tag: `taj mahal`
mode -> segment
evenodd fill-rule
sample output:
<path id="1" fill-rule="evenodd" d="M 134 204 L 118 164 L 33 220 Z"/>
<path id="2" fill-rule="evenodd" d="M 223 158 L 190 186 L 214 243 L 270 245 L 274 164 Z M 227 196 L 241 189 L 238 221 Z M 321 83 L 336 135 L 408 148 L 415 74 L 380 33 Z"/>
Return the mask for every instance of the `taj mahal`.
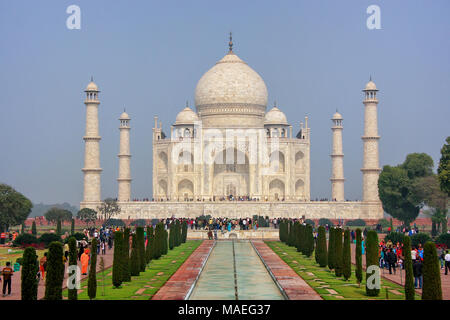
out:
<path id="1" fill-rule="evenodd" d="M 201 77 L 195 89 L 195 106 L 186 106 L 176 117 L 167 135 L 163 130 L 162 125 L 155 115 L 152 140 L 153 152 L 152 198 L 147 201 L 133 201 L 131 190 L 132 180 L 130 140 L 131 117 L 124 110 L 119 119 L 120 140 L 119 144 L 118 203 L 121 209 L 119 218 L 125 219 L 210 216 L 238 218 L 256 215 L 275 217 L 293 217 L 343 219 L 380 219 L 384 214 L 378 194 L 378 177 L 381 170 L 379 166 L 377 111 L 378 102 L 376 85 L 371 79 L 363 89 L 364 131 L 362 138 L 363 156 L 362 166 L 363 192 L 362 201 L 346 201 L 344 191 L 343 116 L 337 112 L 331 117 L 331 137 L 334 144 L 330 153 L 332 173 L 330 180 L 331 190 L 331 201 L 312 201 L 310 197 L 310 169 L 311 133 L 306 116 L 295 129 L 276 104 L 268 110 L 268 90 L 261 76 L 233 52 L 233 42 L 230 34 L 229 52 Z M 86 121 L 84 169 L 84 195 L 79 207 L 97 209 L 101 202 L 100 134 L 98 128 L 99 88 L 92 80 L 85 89 Z"/>

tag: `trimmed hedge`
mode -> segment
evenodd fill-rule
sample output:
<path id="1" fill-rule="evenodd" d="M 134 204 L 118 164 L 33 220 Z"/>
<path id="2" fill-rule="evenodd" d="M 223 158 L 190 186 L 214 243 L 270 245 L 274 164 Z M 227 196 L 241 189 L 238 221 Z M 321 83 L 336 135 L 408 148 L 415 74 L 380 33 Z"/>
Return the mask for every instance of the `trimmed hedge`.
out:
<path id="1" fill-rule="evenodd" d="M 328 257 L 327 252 L 326 236 L 326 232 L 325 227 L 321 226 L 320 226 L 318 230 L 318 241 L 316 249 L 317 253 L 317 261 L 320 267 L 326 267 L 327 265 L 327 261 Z"/>
<path id="2" fill-rule="evenodd" d="M 36 251 L 33 247 L 29 247 L 24 250 L 23 256 L 23 260 L 21 274 L 21 300 L 37 300 L 38 284 L 36 279 L 36 275 L 38 267 Z"/>
<path id="3" fill-rule="evenodd" d="M 322 218 L 320 219 L 319 220 L 318 225 L 321 226 L 325 226 L 327 224 L 331 227 L 335 225 L 331 222 L 332 221 L 326 218 Z"/>
<path id="4" fill-rule="evenodd" d="M 436 243 L 442 245 L 442 244 L 446 245 L 447 248 L 450 248 L 450 234 L 448 233 L 443 233 L 439 235 L 436 240 Z"/>
<path id="5" fill-rule="evenodd" d="M 356 229 L 356 237 L 355 258 L 355 276 L 358 284 L 361 284 L 363 278 L 362 263 L 362 232 L 360 228 Z"/>
<path id="6" fill-rule="evenodd" d="M 52 233 L 44 233 L 38 238 L 38 242 L 40 243 L 44 243 L 47 248 L 52 242 L 62 242 L 61 238 L 59 235 Z"/>
<path id="7" fill-rule="evenodd" d="M 440 272 L 440 268 L 435 245 L 433 242 L 430 241 L 425 243 L 424 248 L 423 271 L 423 279 L 422 296 L 422 300 L 442 300 L 442 292 Z"/>
<path id="8" fill-rule="evenodd" d="M 362 219 L 357 219 L 353 220 L 347 221 L 345 225 L 348 226 L 366 226 L 366 222 Z"/>
<path id="9" fill-rule="evenodd" d="M 405 282 L 404 286 L 405 290 L 405 299 L 408 300 L 414 300 L 415 298 L 415 294 L 414 279 L 412 262 L 411 253 L 411 241 L 409 237 L 410 236 L 405 236 L 403 242 L 404 265 L 405 271 Z"/>
<path id="10" fill-rule="evenodd" d="M 371 265 L 379 266 L 378 251 L 378 236 L 375 230 L 371 230 L 367 232 L 366 245 L 366 265 L 368 269 Z M 366 269 L 366 294 L 369 296 L 378 296 L 381 288 L 369 288 L 367 279 L 373 274 L 369 274 Z M 378 281 L 381 282 L 379 278 Z"/>
<path id="11" fill-rule="evenodd" d="M 38 243 L 38 239 L 34 235 L 25 233 L 17 236 L 15 240 L 13 242 L 13 246 L 22 246 L 34 244 Z"/>

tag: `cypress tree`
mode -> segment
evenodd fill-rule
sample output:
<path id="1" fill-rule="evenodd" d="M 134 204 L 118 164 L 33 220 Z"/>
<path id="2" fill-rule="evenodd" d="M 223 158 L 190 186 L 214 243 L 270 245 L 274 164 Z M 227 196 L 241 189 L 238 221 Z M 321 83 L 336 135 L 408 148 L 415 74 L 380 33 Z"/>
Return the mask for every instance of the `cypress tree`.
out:
<path id="1" fill-rule="evenodd" d="M 334 234 L 335 236 L 335 231 L 334 227 L 330 227 L 329 231 L 328 248 L 328 266 L 330 270 L 333 270 L 335 267 L 335 239 Z"/>
<path id="2" fill-rule="evenodd" d="M 71 235 L 74 235 L 75 231 L 75 219 L 72 219 L 71 222 Z"/>
<path id="3" fill-rule="evenodd" d="M 93 237 L 91 245 L 91 258 L 89 267 L 88 284 L 88 295 L 91 300 L 95 299 L 97 290 L 96 268 L 97 260 L 97 239 Z"/>
<path id="4" fill-rule="evenodd" d="M 139 250 L 138 243 L 137 234 L 133 234 L 132 237 L 132 245 L 130 263 L 130 270 L 131 276 L 139 276 L 140 272 Z"/>
<path id="5" fill-rule="evenodd" d="M 325 267 L 327 266 L 328 258 L 327 250 L 326 235 L 326 231 L 324 226 L 320 226 L 318 230 L 318 241 L 316 249 L 318 258 L 318 263 L 320 267 Z"/>
<path id="6" fill-rule="evenodd" d="M 188 228 L 187 221 L 183 221 L 182 226 L 182 243 L 186 243 L 187 239 Z"/>
<path id="7" fill-rule="evenodd" d="M 299 222 L 298 233 L 298 242 L 299 250 L 297 250 L 303 254 L 304 254 L 305 250 L 305 230 L 303 224 L 300 224 Z"/>
<path id="8" fill-rule="evenodd" d="M 404 286 L 405 290 L 405 299 L 408 300 L 415 300 L 415 294 L 414 279 L 412 263 L 411 250 L 411 240 L 409 236 L 404 236 L 403 241 L 404 268 L 405 270 L 405 282 Z"/>
<path id="9" fill-rule="evenodd" d="M 367 232 L 366 245 L 366 269 L 371 266 L 373 265 L 378 267 L 379 262 L 378 251 L 378 236 L 375 230 L 371 230 Z M 368 282 L 367 279 L 373 274 L 369 274 L 366 270 L 366 294 L 369 296 L 378 296 L 381 288 L 374 288 L 370 289 L 368 286 Z"/>
<path id="10" fill-rule="evenodd" d="M 123 277 L 123 258 L 122 260 L 123 254 L 123 233 L 120 231 L 116 231 L 114 234 L 114 246 L 113 267 L 112 282 L 115 288 L 119 288 L 121 286 Z"/>
<path id="11" fill-rule="evenodd" d="M 57 227 L 56 234 L 60 236 L 62 234 L 61 219 L 58 219 L 57 222 Z"/>
<path id="12" fill-rule="evenodd" d="M 166 255 L 168 252 L 168 231 L 164 229 L 163 232 L 163 246 L 162 255 Z"/>
<path id="13" fill-rule="evenodd" d="M 422 300 L 442 300 L 442 292 L 440 272 L 439 261 L 437 255 L 436 248 L 434 242 L 429 241 L 424 244 L 423 263 L 423 277 L 422 296 Z"/>
<path id="14" fill-rule="evenodd" d="M 300 233 L 301 225 L 298 223 L 300 222 L 295 222 L 293 227 L 294 229 L 294 240 L 295 244 L 294 244 L 297 250 L 297 252 L 300 252 L 300 246 L 301 242 L 300 235 L 301 231 Z"/>
<path id="15" fill-rule="evenodd" d="M 350 236 L 350 232 L 347 228 L 344 233 L 343 254 L 343 275 L 346 281 L 347 280 L 351 277 L 351 257 Z"/>
<path id="16" fill-rule="evenodd" d="M 286 240 L 285 235 L 285 229 L 286 223 L 284 219 L 280 221 L 279 228 L 279 237 L 281 242 L 285 243 Z"/>
<path id="17" fill-rule="evenodd" d="M 35 221 L 33 221 L 32 223 L 32 227 L 31 231 L 32 229 L 32 233 L 35 237 L 37 234 L 37 230 Z"/>
<path id="18" fill-rule="evenodd" d="M 169 248 L 171 251 L 174 247 L 175 229 L 175 224 L 173 221 L 170 225 L 169 240 Z"/>
<path id="19" fill-rule="evenodd" d="M 177 246 L 181 245 L 182 241 L 182 236 L 181 223 L 178 219 L 177 222 L 177 242 L 176 246 Z"/>
<path id="20" fill-rule="evenodd" d="M 153 253 L 154 239 L 153 228 L 152 226 L 148 226 L 147 229 L 147 240 L 148 238 L 146 249 L 146 260 L 147 264 L 149 264 L 153 257 Z"/>
<path id="21" fill-rule="evenodd" d="M 145 252 L 145 243 L 144 228 L 142 227 L 137 227 L 136 232 L 137 241 L 138 245 L 138 252 L 139 260 L 140 272 L 145 272 L 146 267 Z"/>
<path id="22" fill-rule="evenodd" d="M 33 247 L 28 247 L 24 250 L 23 257 L 21 275 L 21 300 L 37 300 L 38 281 L 37 281 L 36 277 L 38 266 L 36 251 Z"/>
<path id="23" fill-rule="evenodd" d="M 45 289 L 45 300 L 62 300 L 62 288 L 64 275 L 63 252 L 62 243 L 55 241 L 50 243 L 48 252 L 47 261 L 47 265 Z"/>
<path id="24" fill-rule="evenodd" d="M 335 275 L 340 278 L 343 274 L 343 250 L 342 233 L 342 229 L 338 227 L 335 231 Z"/>
<path id="25" fill-rule="evenodd" d="M 25 222 L 23 222 L 21 226 L 21 234 L 24 234 L 25 232 Z"/>
<path id="26" fill-rule="evenodd" d="M 362 265 L 362 233 L 361 229 L 357 228 L 356 231 L 356 239 L 355 256 L 355 260 L 356 264 L 355 269 L 355 276 L 358 284 L 361 284 L 363 276 Z"/>
<path id="27" fill-rule="evenodd" d="M 161 237 L 161 228 L 162 224 L 160 223 L 159 223 L 155 226 L 154 241 L 153 239 L 154 244 L 153 251 L 152 249 L 153 255 L 153 259 L 158 259 L 161 255 L 161 244 L 162 246 Z"/>
<path id="28" fill-rule="evenodd" d="M 129 227 L 124 229 L 122 244 L 122 255 L 123 253 L 122 260 L 122 282 L 130 282 L 131 280 L 130 267 L 130 248 L 129 241 L 130 235 L 130 231 Z"/>
<path id="29" fill-rule="evenodd" d="M 294 245 L 293 244 L 293 239 L 294 235 L 293 228 L 293 222 L 291 221 L 289 221 L 288 226 L 289 226 L 288 231 L 288 240 L 287 244 L 290 246 Z"/>
<path id="30" fill-rule="evenodd" d="M 77 266 L 77 243 L 75 238 L 74 237 L 70 237 L 68 241 L 69 249 L 69 261 L 68 265 L 71 266 Z M 68 289 L 68 299 L 71 300 L 77 300 L 77 289 L 74 282 L 74 285 L 72 289 Z M 68 275 L 70 276 L 69 277 L 73 275 L 73 273 L 72 273 Z M 74 270 L 74 273 L 76 273 L 76 270 Z"/>

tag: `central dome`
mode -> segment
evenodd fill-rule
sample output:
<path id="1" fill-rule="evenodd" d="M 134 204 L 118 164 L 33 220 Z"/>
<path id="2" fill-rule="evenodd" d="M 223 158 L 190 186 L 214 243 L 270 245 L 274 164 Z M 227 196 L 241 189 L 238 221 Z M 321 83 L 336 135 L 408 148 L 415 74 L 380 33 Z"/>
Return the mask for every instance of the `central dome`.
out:
<path id="1" fill-rule="evenodd" d="M 251 68 L 234 53 L 231 51 L 202 76 L 197 85 L 195 92 L 195 104 L 199 112 L 206 107 L 220 106 L 237 107 L 254 105 L 261 107 L 266 108 L 268 95 L 266 86 L 260 75 Z"/>

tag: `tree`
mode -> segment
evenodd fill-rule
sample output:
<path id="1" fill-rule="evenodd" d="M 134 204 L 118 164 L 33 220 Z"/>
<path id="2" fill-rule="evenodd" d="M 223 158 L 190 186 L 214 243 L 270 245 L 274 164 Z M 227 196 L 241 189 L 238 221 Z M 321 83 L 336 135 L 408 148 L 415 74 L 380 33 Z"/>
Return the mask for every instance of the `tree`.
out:
<path id="1" fill-rule="evenodd" d="M 24 234 L 26 229 L 25 222 L 23 222 L 21 226 L 21 234 Z"/>
<path id="2" fill-rule="evenodd" d="M 77 266 L 77 243 L 76 238 L 72 236 L 73 237 L 70 237 L 68 241 L 69 249 L 69 267 L 72 266 Z M 77 300 L 77 289 L 75 285 L 74 285 L 72 289 L 68 288 L 68 299 L 71 300 Z M 69 274 L 69 277 L 74 275 L 72 274 L 77 272 L 75 271 L 77 270 L 73 270 L 73 273 Z"/>
<path id="3" fill-rule="evenodd" d="M 314 250 L 314 239 L 312 225 L 308 224 L 309 225 L 304 226 L 306 250 L 305 255 L 309 258 L 312 254 Z"/>
<path id="4" fill-rule="evenodd" d="M 181 242 L 184 243 L 186 243 L 187 239 L 188 227 L 187 222 L 184 220 L 182 224 L 182 238 Z"/>
<path id="5" fill-rule="evenodd" d="M 442 292 L 440 272 L 439 261 L 437 256 L 435 244 L 430 241 L 424 244 L 423 263 L 423 277 L 422 296 L 422 300 L 442 300 Z"/>
<path id="6" fill-rule="evenodd" d="M 97 239 L 93 237 L 91 245 L 91 259 L 89 268 L 88 289 L 88 295 L 91 300 L 95 299 L 97 290 L 96 268 L 97 258 Z"/>
<path id="7" fill-rule="evenodd" d="M 70 221 L 73 217 L 72 212 L 60 208 L 54 207 L 53 207 L 47 211 L 44 216 L 47 221 L 53 224 L 55 224 L 59 221 Z"/>
<path id="8" fill-rule="evenodd" d="M 77 218 L 85 223 L 88 227 L 91 222 L 94 223 L 97 219 L 97 212 L 94 210 L 90 208 L 84 208 L 77 212 Z"/>
<path id="9" fill-rule="evenodd" d="M 362 233 L 361 229 L 357 228 L 356 231 L 356 239 L 355 256 L 355 260 L 356 264 L 355 269 L 355 276 L 358 284 L 360 285 L 362 281 L 363 276 L 362 267 Z"/>
<path id="10" fill-rule="evenodd" d="M 433 159 L 428 155 L 424 153 L 411 153 L 413 154 L 408 154 L 406 158 L 401 167 L 407 171 L 407 176 L 411 179 L 428 176 L 433 174 L 433 165 L 434 167 Z"/>
<path id="11" fill-rule="evenodd" d="M 333 270 L 335 267 L 335 237 L 334 239 L 335 234 L 335 230 L 332 226 L 329 230 L 328 250 L 328 266 L 330 270 Z"/>
<path id="12" fill-rule="evenodd" d="M 106 223 L 114 216 L 115 216 L 120 213 L 121 210 L 119 204 L 118 206 L 117 200 L 115 200 L 111 198 L 106 198 L 101 204 L 97 209 L 99 209 L 97 211 L 100 216 L 105 222 Z"/>
<path id="13" fill-rule="evenodd" d="M 371 230 L 367 232 L 366 245 L 366 294 L 369 296 L 379 296 L 380 287 L 372 287 L 374 283 L 372 282 L 369 283 L 369 277 L 374 276 L 373 274 L 378 274 L 378 276 L 375 282 L 379 282 L 379 275 L 379 271 L 374 270 L 373 273 L 368 273 L 369 267 L 374 266 L 378 267 L 379 262 L 378 251 L 378 236 L 375 230 Z"/>
<path id="14" fill-rule="evenodd" d="M 350 236 L 350 232 L 347 228 L 344 233 L 343 254 L 343 275 L 346 281 L 347 280 L 351 277 L 351 257 Z"/>
<path id="15" fill-rule="evenodd" d="M 5 184 L 0 184 L 0 230 L 8 230 L 9 226 L 13 226 L 22 224 L 28 217 L 30 213 L 33 206 L 30 200 L 20 193 L 11 187 Z"/>
<path id="16" fill-rule="evenodd" d="M 342 229 L 338 227 L 335 231 L 335 236 L 334 234 L 335 240 L 335 275 L 340 278 L 343 274 L 343 254 Z"/>
<path id="17" fill-rule="evenodd" d="M 120 287 L 122 283 L 123 271 L 122 272 L 123 264 L 122 260 L 123 254 L 123 233 L 120 231 L 116 231 L 114 234 L 114 246 L 113 267 L 112 282 L 114 286 L 116 288 Z"/>
<path id="18" fill-rule="evenodd" d="M 148 238 L 146 249 L 146 263 L 149 264 L 153 257 L 153 253 L 154 239 L 153 227 L 152 226 L 148 226 L 147 229 L 147 240 Z"/>
<path id="19" fill-rule="evenodd" d="M 401 221 L 405 224 L 408 225 L 417 218 L 420 208 L 420 203 L 413 193 L 413 184 L 411 180 L 408 176 L 408 172 L 399 166 L 397 167 L 393 167 L 386 165 L 380 175 L 378 182 L 379 196 L 382 203 L 383 209 L 393 217 Z"/>
<path id="20" fill-rule="evenodd" d="M 37 234 L 37 230 L 35 221 L 33 221 L 32 224 L 32 229 L 31 227 L 32 235 L 36 236 Z"/>
<path id="21" fill-rule="evenodd" d="M 164 228 L 162 224 L 163 223 L 158 223 L 155 228 L 154 239 L 154 247 L 152 251 L 153 253 L 153 259 L 158 259 L 161 255 L 162 240 L 161 242 L 162 235 L 162 229 Z"/>
<path id="22" fill-rule="evenodd" d="M 130 265 L 130 246 L 129 242 L 130 236 L 130 231 L 129 227 L 124 229 L 123 238 L 123 243 L 122 248 L 123 246 L 122 269 L 122 281 L 125 282 L 130 282 L 131 280 Z"/>
<path id="23" fill-rule="evenodd" d="M 61 220 L 59 218 L 57 221 L 57 227 L 56 234 L 59 236 L 61 236 L 62 232 Z"/>
<path id="24" fill-rule="evenodd" d="M 74 235 L 75 233 L 75 219 L 72 218 L 71 223 L 71 235 Z"/>
<path id="25" fill-rule="evenodd" d="M 50 244 L 48 252 L 47 261 L 46 281 L 45 286 L 45 300 L 62 300 L 62 288 L 64 276 L 63 251 L 62 243 L 54 241 Z"/>
<path id="26" fill-rule="evenodd" d="M 21 300 L 37 300 L 37 296 L 38 284 L 36 276 L 38 269 L 38 265 L 36 251 L 33 247 L 29 247 L 24 250 L 23 257 L 21 275 Z"/>
<path id="27" fill-rule="evenodd" d="M 318 229 L 318 242 L 316 248 L 316 249 L 318 253 L 318 262 L 320 267 L 326 267 L 327 265 L 327 261 L 328 257 L 327 253 L 326 234 L 326 232 L 325 227 L 321 226 Z"/>
<path id="28" fill-rule="evenodd" d="M 414 300 L 415 298 L 415 294 L 414 279 L 412 262 L 411 251 L 411 240 L 408 236 L 404 236 L 403 243 L 404 264 L 405 274 L 405 282 L 404 286 L 405 290 L 405 299 L 408 300 Z"/>
<path id="29" fill-rule="evenodd" d="M 130 272 L 131 276 L 139 276 L 140 272 L 139 250 L 138 244 L 138 240 L 136 234 L 132 234 L 132 245 L 130 261 Z"/>
<path id="30" fill-rule="evenodd" d="M 169 242 L 169 248 L 171 251 L 174 247 L 175 230 L 175 225 L 173 221 L 170 225 Z"/>
<path id="31" fill-rule="evenodd" d="M 163 230 L 163 244 L 162 249 L 163 247 L 162 254 L 162 255 L 166 255 L 168 252 L 168 231 L 164 229 Z"/>
<path id="32" fill-rule="evenodd" d="M 142 227 L 137 227 L 136 230 L 136 234 L 138 246 L 138 250 L 139 262 L 140 270 L 141 272 L 145 272 L 146 267 L 145 252 L 145 245 L 144 228 Z"/>
<path id="33" fill-rule="evenodd" d="M 441 150 L 441 157 L 439 163 L 437 173 L 438 171 L 438 177 L 440 185 L 440 189 L 444 192 L 450 197 L 450 136 L 446 138 L 446 144 L 444 144 Z"/>

